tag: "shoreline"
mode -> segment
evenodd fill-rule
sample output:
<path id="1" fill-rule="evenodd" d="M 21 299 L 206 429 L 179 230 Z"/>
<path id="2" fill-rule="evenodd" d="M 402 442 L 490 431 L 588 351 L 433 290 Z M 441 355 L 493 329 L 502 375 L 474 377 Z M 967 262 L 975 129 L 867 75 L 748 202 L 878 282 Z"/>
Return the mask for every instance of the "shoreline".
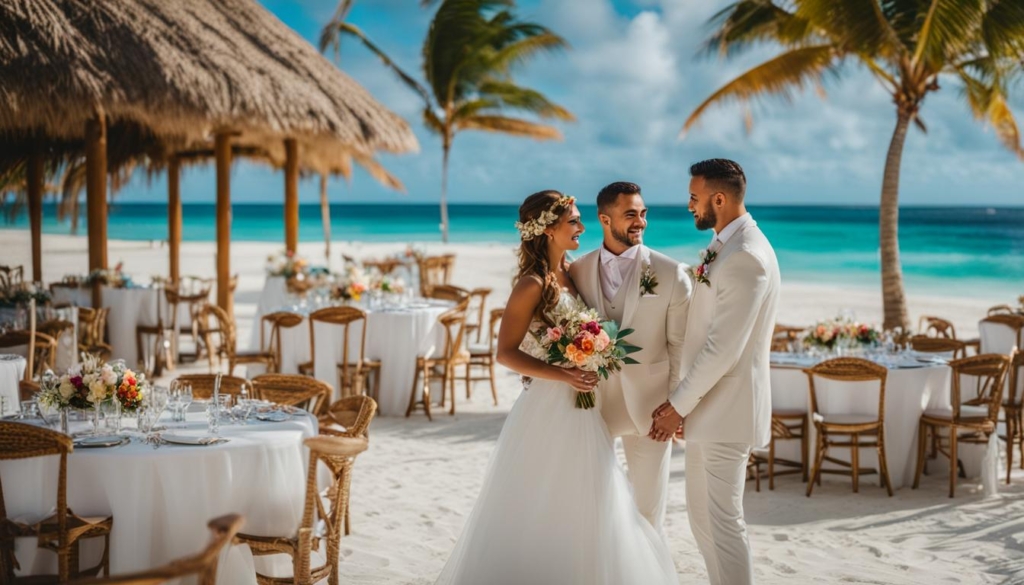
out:
<path id="1" fill-rule="evenodd" d="M 381 257 L 403 251 L 408 244 L 430 253 L 456 253 L 457 257 L 452 283 L 469 288 L 486 287 L 493 291 L 487 302 L 493 307 L 503 304 L 511 290 L 511 278 L 515 267 L 514 246 L 506 243 L 373 242 L 356 240 L 332 240 L 329 268 L 340 269 L 342 253 L 357 258 Z M 786 277 L 785 272 L 778 321 L 788 325 L 809 326 L 819 320 L 831 318 L 843 311 L 852 312 L 857 320 L 878 324 L 882 319 L 880 286 L 876 282 L 838 283 Z M 946 288 L 910 286 L 906 289 L 910 323 L 915 328 L 921 315 L 936 315 L 953 321 L 960 338 L 976 337 L 977 323 L 992 305 L 1015 303 L 1020 291 L 1002 290 L 998 287 L 978 287 L 977 294 L 967 295 Z M 284 243 L 234 240 L 232 244 L 232 272 L 240 275 L 236 304 L 240 338 L 250 326 L 247 319 L 252 315 L 265 278 L 264 267 L 267 255 L 280 252 Z M 162 240 L 134 240 L 112 239 L 108 241 L 109 266 L 123 260 L 125 272 L 144 284 L 153 275 L 166 275 L 169 263 L 166 242 Z M 86 235 L 43 234 L 43 280 L 48 283 L 60 280 L 64 274 L 87 273 Z M 215 277 L 215 242 L 184 241 L 180 253 L 182 273 L 204 277 Z M 30 272 L 31 253 L 26 232 L 0 228 L 0 249 L 8 250 L 4 263 L 24 265 Z M 313 264 L 324 264 L 324 242 L 299 241 L 299 253 Z"/>

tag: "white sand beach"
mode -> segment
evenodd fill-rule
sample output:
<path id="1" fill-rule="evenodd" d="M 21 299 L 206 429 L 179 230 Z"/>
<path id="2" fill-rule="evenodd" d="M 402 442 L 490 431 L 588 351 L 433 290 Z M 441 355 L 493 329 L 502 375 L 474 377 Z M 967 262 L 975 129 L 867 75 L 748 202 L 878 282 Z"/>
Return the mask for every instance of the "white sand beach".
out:
<path id="1" fill-rule="evenodd" d="M 756 493 L 750 481 L 745 501 L 758 581 L 765 584 L 840 583 L 1024 583 L 1024 471 L 1015 469 L 1012 485 L 1000 484 L 998 495 L 985 498 L 978 480 L 960 480 L 956 499 L 948 499 L 942 458 L 916 491 L 903 487 L 889 499 L 873 475 L 862 479 L 860 494 L 852 494 L 849 477 L 825 476 L 824 485 L 807 499 L 798 476 L 779 477 L 775 490 Z M 493 407 L 485 383 L 476 386 L 472 400 L 460 399 L 457 416 L 439 413 L 431 423 L 423 416 L 378 418 L 371 427 L 370 449 L 356 462 L 352 498 L 352 534 L 342 540 L 341 581 L 362 584 L 432 583 L 442 567 L 474 503 L 490 452 L 508 411 L 519 392 L 517 377 L 504 369 L 499 376 L 500 407 Z M 854 311 L 859 321 L 880 322 L 880 293 L 873 289 L 847 289 L 823 283 L 785 282 L 779 323 L 804 325 L 846 309 Z M 493 287 L 492 307 L 504 303 L 514 262 L 511 246 L 425 244 L 427 251 L 457 253 L 453 282 L 463 287 Z M 706 582 L 706 574 L 686 521 L 684 445 L 674 446 L 667 531 L 682 584 Z M 241 276 L 235 302 L 240 339 L 246 339 L 264 277 L 264 258 L 283 247 L 277 244 L 233 242 L 231 268 Z M 979 291 L 977 298 L 948 298 L 937 291 L 931 296 L 910 295 L 908 301 L 913 323 L 922 314 L 937 314 L 952 320 L 961 336 L 972 337 L 988 306 L 1013 301 Z M 150 275 L 167 273 L 167 249 L 156 243 L 112 240 L 109 244 L 109 264 L 124 263 L 124 271 L 144 283 Z M 69 273 L 87 272 L 86 238 L 48 235 L 43 238 L 44 279 L 51 282 Z M 182 247 L 182 274 L 214 276 L 214 244 L 186 242 Z M 1 263 L 31 265 L 27 231 L 0 232 Z M 367 244 L 338 242 L 331 248 L 335 267 L 340 266 L 340 253 L 362 258 L 399 252 L 407 243 Z M 315 263 L 323 257 L 323 243 L 302 243 L 300 252 Z"/>

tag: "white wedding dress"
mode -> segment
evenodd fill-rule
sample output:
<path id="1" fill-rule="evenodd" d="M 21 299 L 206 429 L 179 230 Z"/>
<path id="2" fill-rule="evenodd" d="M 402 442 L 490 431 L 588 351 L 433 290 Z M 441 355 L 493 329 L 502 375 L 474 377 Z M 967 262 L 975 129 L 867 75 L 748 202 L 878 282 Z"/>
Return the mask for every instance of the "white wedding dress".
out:
<path id="1" fill-rule="evenodd" d="M 630 585 L 679 585 L 668 545 L 636 508 L 628 481 L 616 460 L 612 440 L 598 409 L 575 409 L 575 390 L 566 384 L 536 378 L 518 398 L 506 420 L 489 463 L 481 492 L 460 538 L 436 584 L 441 585 Z M 528 334 L 521 349 L 535 356 L 536 341 Z M 576 303 L 571 296 L 563 292 L 560 302 Z"/>

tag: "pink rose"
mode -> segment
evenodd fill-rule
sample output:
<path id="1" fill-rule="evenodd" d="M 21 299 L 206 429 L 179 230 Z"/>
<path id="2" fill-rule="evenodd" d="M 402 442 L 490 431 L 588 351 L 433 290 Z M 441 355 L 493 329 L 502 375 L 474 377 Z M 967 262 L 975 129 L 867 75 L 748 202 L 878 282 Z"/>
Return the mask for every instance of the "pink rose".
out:
<path id="1" fill-rule="evenodd" d="M 547 336 L 550 341 L 555 342 L 561 339 L 563 333 L 560 327 L 552 327 L 547 329 Z"/>
<path id="2" fill-rule="evenodd" d="M 603 352 L 607 348 L 611 341 L 607 333 L 602 330 L 595 338 L 594 342 L 595 348 L 597 352 Z"/>
<path id="3" fill-rule="evenodd" d="M 707 266 L 703 264 L 699 266 L 698 266 L 696 270 L 696 274 L 699 276 L 703 276 L 706 272 L 706 270 Z"/>

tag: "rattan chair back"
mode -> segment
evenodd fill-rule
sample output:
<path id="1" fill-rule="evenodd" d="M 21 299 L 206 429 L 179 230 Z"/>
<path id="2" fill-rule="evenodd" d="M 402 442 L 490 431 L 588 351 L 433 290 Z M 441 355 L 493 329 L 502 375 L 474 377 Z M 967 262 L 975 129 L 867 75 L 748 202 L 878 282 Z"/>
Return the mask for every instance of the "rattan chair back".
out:
<path id="1" fill-rule="evenodd" d="M 0 289 L 5 289 L 21 285 L 24 280 L 24 269 L 22 265 L 12 266 L 0 265 Z"/>
<path id="2" fill-rule="evenodd" d="M 310 342 L 310 353 L 315 369 L 316 349 L 315 335 L 316 323 L 324 323 L 343 328 L 343 338 L 342 358 L 338 363 L 341 373 L 342 384 L 348 384 L 357 377 L 365 360 L 366 330 L 366 312 L 354 307 L 327 307 L 313 312 L 309 316 Z M 350 347 L 350 331 L 352 326 L 359 326 L 361 330 L 359 346 L 357 351 Z"/>
<path id="3" fill-rule="evenodd" d="M 320 433 L 348 437 L 359 437 L 368 438 L 369 427 L 375 415 L 377 404 L 370 396 L 349 396 L 338 400 L 331 404 L 324 415 L 320 417 Z M 340 425 L 343 430 L 333 425 Z"/>
<path id="4" fill-rule="evenodd" d="M 811 414 L 821 414 L 819 409 L 820 399 L 819 392 L 825 385 L 816 384 L 816 377 L 843 383 L 877 381 L 879 385 L 878 396 L 877 421 L 880 425 L 884 420 L 886 381 L 888 372 L 886 368 L 870 361 L 859 358 L 835 358 L 820 363 L 813 367 L 804 370 L 808 377 Z"/>
<path id="5" fill-rule="evenodd" d="M 951 359 L 961 358 L 965 355 L 966 347 L 965 343 L 953 338 L 920 336 L 915 336 L 910 339 L 910 345 L 913 350 L 921 353 L 942 354 Z"/>
<path id="6" fill-rule="evenodd" d="M 494 355 L 496 351 L 496 343 L 502 319 L 505 311 L 505 307 L 501 307 L 490 310 L 488 333 L 488 345 L 491 355 Z"/>
<path id="7" fill-rule="evenodd" d="M 1001 304 L 990 307 L 987 311 L 987 316 L 1007 315 L 1011 315 L 1015 313 L 1014 309 L 1010 305 L 1006 304 Z"/>
<path id="8" fill-rule="evenodd" d="M 298 407 L 308 411 L 315 416 L 319 416 L 325 412 L 333 390 L 330 385 L 311 377 L 295 374 L 262 374 L 252 379 L 255 398 L 279 404 Z"/>
<path id="9" fill-rule="evenodd" d="M 168 581 L 190 576 L 196 576 L 198 585 L 215 585 L 218 563 L 221 551 L 231 543 L 244 521 L 244 516 L 232 514 L 212 519 L 207 525 L 210 531 L 210 539 L 204 550 L 192 556 L 173 561 L 164 566 L 137 573 L 102 578 L 74 581 L 71 585 L 157 585 Z"/>
<path id="10" fill-rule="evenodd" d="M 302 324 L 304 319 L 302 315 L 285 311 L 279 311 L 265 315 L 261 318 L 260 341 L 260 350 L 274 354 L 276 364 L 279 369 L 281 362 L 281 329 L 290 329 Z"/>
<path id="11" fill-rule="evenodd" d="M 793 345 L 805 328 L 776 324 L 774 328 L 771 344 L 771 351 L 778 352 L 789 352 L 794 350 Z"/>
<path id="12" fill-rule="evenodd" d="M 379 260 L 371 259 L 362 261 L 363 266 L 368 269 L 372 268 L 378 270 L 383 275 L 387 275 L 393 272 L 398 267 L 403 265 L 404 263 L 397 259 L 387 259 Z"/>
<path id="13" fill-rule="evenodd" d="M 448 255 L 423 257 L 418 261 L 420 282 L 420 292 L 422 296 L 427 297 L 434 286 L 449 284 L 454 264 L 455 257 L 452 253 Z"/>
<path id="14" fill-rule="evenodd" d="M 955 328 L 953 324 L 948 320 L 936 316 L 922 315 L 919 320 L 918 330 L 921 335 L 932 337 L 951 339 L 957 339 Z"/>
<path id="15" fill-rule="evenodd" d="M 962 406 L 986 407 L 986 426 L 995 427 L 1002 402 L 1006 372 L 1010 364 L 1010 357 L 998 354 L 983 354 L 953 361 L 948 364 L 953 369 L 952 398 L 953 422 L 960 422 L 966 419 L 976 419 L 977 415 L 963 416 Z"/>
<path id="16" fill-rule="evenodd" d="M 23 379 L 30 380 L 46 371 L 55 367 L 55 360 L 57 345 L 56 339 L 40 331 L 36 331 L 34 337 L 29 330 L 11 330 L 0 336 L 0 350 L 7 348 L 26 347 L 26 352 L 34 352 L 32 372 L 26 367 Z"/>
<path id="17" fill-rule="evenodd" d="M 229 362 L 233 362 L 236 350 L 236 331 L 234 321 L 228 313 L 217 305 L 206 303 L 198 314 L 198 332 L 200 336 L 204 340 L 211 355 L 221 355 L 227 357 Z M 213 338 L 219 338 L 216 343 Z"/>
<path id="18" fill-rule="evenodd" d="M 452 285 L 436 285 L 431 287 L 425 296 L 434 299 L 450 301 L 458 304 L 465 301 L 468 305 L 471 300 L 471 293 L 466 289 Z"/>

